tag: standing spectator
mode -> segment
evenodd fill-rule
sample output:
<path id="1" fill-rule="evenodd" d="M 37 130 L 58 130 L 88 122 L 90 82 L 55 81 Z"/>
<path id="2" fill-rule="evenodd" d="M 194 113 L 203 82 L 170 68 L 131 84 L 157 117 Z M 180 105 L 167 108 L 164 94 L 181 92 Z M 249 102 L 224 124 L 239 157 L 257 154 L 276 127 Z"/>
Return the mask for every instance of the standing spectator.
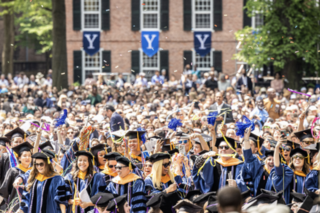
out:
<path id="1" fill-rule="evenodd" d="M 87 77 L 83 85 L 84 85 L 84 86 L 97 84 L 96 80 L 94 79 L 92 73 L 89 73 L 87 76 Z"/>
<path id="2" fill-rule="evenodd" d="M 40 72 L 38 72 L 36 76 L 36 80 L 35 80 L 39 86 L 41 86 L 45 83 L 45 79 L 43 77 L 45 76 Z"/>
<path id="3" fill-rule="evenodd" d="M 2 73 L 0 81 L 0 85 L 5 85 L 7 88 L 9 85 L 9 84 L 7 80 L 5 79 L 5 75 L 3 74 Z"/>
<path id="4" fill-rule="evenodd" d="M 189 64 L 186 64 L 185 67 L 183 74 L 189 74 L 190 73 L 191 75 L 192 71 Z"/>
<path id="5" fill-rule="evenodd" d="M 42 91 L 38 91 L 37 94 L 38 97 L 37 97 L 35 101 L 35 105 L 42 108 L 44 105 L 44 100 L 42 99 L 43 93 Z"/>
<path id="6" fill-rule="evenodd" d="M 206 84 L 204 84 L 206 88 L 210 88 L 213 92 L 214 91 L 218 89 L 218 84 L 216 80 L 215 81 L 214 71 L 210 71 L 209 73 L 210 77 L 209 78 L 205 83 Z"/>
<path id="7" fill-rule="evenodd" d="M 119 73 L 118 78 L 116 81 L 116 86 L 119 88 L 123 88 L 124 84 L 125 83 L 126 83 L 125 79 L 123 77 L 122 73 Z"/>
<path id="8" fill-rule="evenodd" d="M 34 75 L 30 75 L 30 78 L 29 85 L 37 85 L 37 83 L 35 79 L 35 76 Z"/>
<path id="9" fill-rule="evenodd" d="M 53 107 L 53 103 L 50 98 L 49 96 L 48 98 L 48 93 L 45 91 L 43 91 L 43 106 L 44 106 L 48 108 L 52 108 Z"/>
<path id="10" fill-rule="evenodd" d="M 105 114 L 110 120 L 110 126 L 111 132 L 117 131 L 121 129 L 123 130 L 125 129 L 124 125 L 124 121 L 122 117 L 116 112 L 114 107 L 111 105 L 106 105 L 104 109 L 105 110 Z"/>
<path id="11" fill-rule="evenodd" d="M 267 92 L 268 96 L 268 98 L 264 100 L 264 104 L 265 108 L 268 113 L 270 118 L 274 119 L 274 120 L 280 117 L 280 101 L 276 100 L 275 97 L 275 90 L 273 88 L 269 88 Z"/>
<path id="12" fill-rule="evenodd" d="M 200 79 L 201 79 L 201 74 L 200 70 L 197 69 L 197 65 L 195 63 L 192 73 L 192 75 L 197 75 L 197 78 Z"/>
<path id="13" fill-rule="evenodd" d="M 167 70 L 163 69 L 161 71 L 161 76 L 166 83 L 168 80 L 169 80 L 167 76 L 166 71 Z"/>
<path id="14" fill-rule="evenodd" d="M 52 69 L 49 69 L 48 71 L 48 75 L 52 80 Z"/>
<path id="15" fill-rule="evenodd" d="M 250 119 L 254 119 L 262 121 L 264 123 L 269 116 L 268 112 L 265 110 L 262 97 L 257 97 L 256 100 L 256 105 L 257 105 L 255 109 L 251 112 L 250 117 Z"/>
<path id="16" fill-rule="evenodd" d="M 172 75 L 169 82 L 168 81 L 169 87 L 176 87 L 178 83 L 178 82 L 175 77 L 175 76 Z"/>
<path id="17" fill-rule="evenodd" d="M 29 79 L 26 75 L 26 74 L 22 72 L 21 74 L 22 78 L 22 82 L 21 89 L 24 85 L 28 85 L 29 83 Z"/>
<path id="18" fill-rule="evenodd" d="M 242 90 L 242 87 L 246 87 L 250 92 L 252 89 L 252 82 L 250 78 L 246 76 L 248 75 L 247 74 L 245 70 L 246 69 L 242 69 L 241 73 L 242 75 L 238 80 L 236 86 L 237 90 Z"/>
<path id="19" fill-rule="evenodd" d="M 220 76 L 220 80 L 218 82 L 218 87 L 219 91 L 227 91 L 225 90 L 229 87 L 231 87 L 230 81 L 225 79 L 225 74 L 221 74 Z"/>
<path id="20" fill-rule="evenodd" d="M 153 85 L 158 84 L 163 84 L 164 82 L 164 80 L 162 76 L 160 76 L 160 74 L 158 70 L 156 72 L 155 70 L 155 75 L 152 77 L 151 82 Z"/>
<path id="21" fill-rule="evenodd" d="M 232 108 L 227 104 L 223 103 L 223 98 L 221 93 L 219 91 L 217 94 L 216 92 L 215 99 L 215 100 L 217 102 L 210 106 L 209 110 L 213 110 L 217 111 L 219 116 L 216 118 L 217 126 L 220 124 L 221 124 L 222 120 L 224 120 L 224 116 L 226 118 L 225 121 L 225 123 L 229 123 L 233 122 L 232 114 L 230 110 Z M 222 113 L 227 113 L 224 115 L 219 115 Z"/>
<path id="22" fill-rule="evenodd" d="M 284 83 L 282 79 L 281 80 L 281 75 L 278 73 L 275 74 L 275 79 L 271 81 L 271 86 L 277 93 L 281 93 L 284 87 Z"/>
<path id="23" fill-rule="evenodd" d="M 21 73 L 18 73 L 13 79 L 14 83 L 19 86 L 22 82 L 22 77 Z"/>
<path id="24" fill-rule="evenodd" d="M 48 74 L 47 77 L 45 81 L 45 85 L 52 86 L 52 80 L 50 76 Z"/>
<path id="25" fill-rule="evenodd" d="M 205 72 L 207 73 L 204 73 L 204 77 L 202 80 L 201 78 L 202 84 L 206 84 L 205 83 L 209 78 L 209 73 Z"/>
<path id="26" fill-rule="evenodd" d="M 93 106 L 94 106 L 99 103 L 101 103 L 102 99 L 100 95 L 98 94 L 98 90 L 96 85 L 93 85 L 92 87 L 92 91 L 90 95 L 89 95 L 87 99 L 90 100 L 90 104 Z"/>
<path id="27" fill-rule="evenodd" d="M 29 97 L 28 100 L 28 101 L 24 107 L 22 111 L 23 113 L 28 114 L 32 114 L 32 116 L 37 108 L 34 104 L 34 102 L 33 97 Z"/>
<path id="28" fill-rule="evenodd" d="M 140 73 L 139 74 L 139 78 L 137 78 L 135 82 L 135 86 L 140 85 L 143 87 L 147 87 L 148 86 L 148 82 L 146 78 L 144 78 L 145 74 L 142 72 Z"/>

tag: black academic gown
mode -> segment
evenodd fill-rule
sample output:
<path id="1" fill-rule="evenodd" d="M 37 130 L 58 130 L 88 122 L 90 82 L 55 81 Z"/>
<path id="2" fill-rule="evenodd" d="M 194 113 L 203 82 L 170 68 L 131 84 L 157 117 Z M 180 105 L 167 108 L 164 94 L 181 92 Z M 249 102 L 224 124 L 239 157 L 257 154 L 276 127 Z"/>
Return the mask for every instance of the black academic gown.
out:
<path id="1" fill-rule="evenodd" d="M 0 155 L 0 186 L 1 186 L 5 178 L 6 174 L 10 167 L 10 159 L 8 153 L 4 153 Z M 6 206 L 4 202 L 2 206 L 0 203 L 0 210 L 5 210 Z"/>

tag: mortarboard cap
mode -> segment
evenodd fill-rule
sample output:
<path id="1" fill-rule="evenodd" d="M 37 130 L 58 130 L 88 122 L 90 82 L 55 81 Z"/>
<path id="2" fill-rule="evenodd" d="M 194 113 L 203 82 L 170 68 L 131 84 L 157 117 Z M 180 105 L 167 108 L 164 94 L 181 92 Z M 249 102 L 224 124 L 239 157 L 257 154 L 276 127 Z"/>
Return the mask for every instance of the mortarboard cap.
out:
<path id="1" fill-rule="evenodd" d="M 114 197 L 112 193 L 106 193 L 100 192 L 94 195 L 94 196 L 90 198 L 93 204 L 98 206 L 99 207 L 103 208 L 108 206 L 109 201 L 113 199 Z"/>
<path id="2" fill-rule="evenodd" d="M 142 136 L 145 132 L 146 134 L 146 131 L 138 130 L 140 131 L 134 130 L 130 130 L 126 132 L 125 136 L 128 137 L 130 138 L 128 139 L 134 139 L 138 138 L 138 135 L 140 140 L 141 140 L 141 134 Z"/>
<path id="3" fill-rule="evenodd" d="M 122 157 L 116 157 L 116 160 L 117 162 L 129 167 L 130 167 L 130 163 L 131 164 L 131 168 L 133 169 L 137 167 L 127 158 L 125 157 L 120 156 Z"/>
<path id="4" fill-rule="evenodd" d="M 301 148 L 297 148 L 293 150 L 292 150 L 290 154 L 290 158 L 291 157 L 298 153 L 302 154 L 302 156 L 307 157 L 308 155 L 308 153 L 304 150 L 301 149 Z"/>
<path id="5" fill-rule="evenodd" d="M 251 191 L 249 190 L 246 191 L 241 193 L 243 203 L 245 203 L 245 200 L 249 197 L 251 196 Z"/>
<path id="6" fill-rule="evenodd" d="M 163 196 L 163 194 L 161 193 L 155 193 L 157 194 L 153 194 L 149 195 L 152 196 L 146 204 L 147 207 L 153 207 L 151 208 L 156 209 L 160 208 L 162 202 Z"/>
<path id="7" fill-rule="evenodd" d="M 47 149 L 51 150 L 54 150 L 54 148 L 51 143 L 50 141 L 46 141 L 46 142 L 39 145 L 39 148 L 42 150 L 49 150 Z"/>
<path id="8" fill-rule="evenodd" d="M 15 153 L 20 154 L 25 151 L 30 151 L 34 148 L 33 147 L 29 142 L 26 142 L 22 143 L 17 146 L 12 148 L 12 149 Z"/>
<path id="9" fill-rule="evenodd" d="M 292 150 L 296 148 L 299 148 L 300 146 L 300 144 L 294 142 L 289 140 L 288 139 L 285 145 L 286 146 L 290 146 Z"/>
<path id="10" fill-rule="evenodd" d="M 32 155 L 33 160 L 34 159 L 40 159 L 47 160 L 48 158 L 51 159 L 53 158 L 51 154 L 49 155 L 46 153 L 42 152 L 38 152 Z"/>
<path id="11" fill-rule="evenodd" d="M 236 146 L 237 142 L 232 138 L 228 137 L 225 136 L 226 140 L 227 140 L 229 145 L 227 146 L 231 146 L 232 149 L 236 149 L 237 145 Z M 216 139 L 216 147 L 218 148 L 221 142 L 225 142 L 224 138 L 222 137 L 220 137 Z"/>
<path id="12" fill-rule="evenodd" d="M 198 190 L 190 190 L 187 194 L 185 198 L 186 199 L 187 199 L 193 202 L 193 201 L 195 198 L 195 196 L 203 194 L 199 191 L 201 190 L 196 189 Z"/>
<path id="13" fill-rule="evenodd" d="M 250 133 L 250 135 L 249 139 L 255 142 L 258 147 L 258 143 L 257 145 L 258 141 L 259 141 L 259 147 L 261 147 L 264 141 L 264 140 L 261 136 L 260 138 L 259 136 L 252 133 Z M 259 140 L 258 139 L 259 137 Z"/>
<path id="14" fill-rule="evenodd" d="M 91 152 L 85 151 L 87 150 L 83 150 L 81 151 L 77 151 L 75 154 L 76 157 L 82 156 L 86 156 L 90 159 L 93 160 L 94 157 Z"/>
<path id="15" fill-rule="evenodd" d="M 116 157 L 121 157 L 122 155 L 117 152 L 113 152 L 106 154 L 104 157 L 105 159 L 110 160 L 116 160 Z"/>
<path id="16" fill-rule="evenodd" d="M 314 201 L 311 196 L 307 196 L 304 200 L 297 213 L 309 212 L 312 209 Z"/>
<path id="17" fill-rule="evenodd" d="M 313 140 L 313 137 L 311 133 L 311 129 L 306 129 L 308 130 L 305 130 L 293 133 L 297 136 L 295 137 L 298 137 L 301 142 L 305 139 L 308 138 L 312 138 Z"/>
<path id="18" fill-rule="evenodd" d="M 201 134 L 201 135 L 206 142 L 209 143 L 212 141 L 212 137 L 206 134 Z M 195 143 L 200 144 L 201 144 L 200 141 L 200 139 L 198 138 L 196 138 L 194 139 Z"/>
<path id="19" fill-rule="evenodd" d="M 294 202 L 296 202 L 300 203 L 304 201 L 306 197 L 306 195 L 301 193 L 291 192 L 290 194 L 293 199 Z"/>
<path id="20" fill-rule="evenodd" d="M 111 211 L 115 210 L 116 207 L 119 208 L 125 204 L 127 200 L 127 194 L 125 194 L 123 195 L 118 197 L 111 200 L 108 205 L 107 210 L 108 211 L 113 212 Z"/>
<path id="21" fill-rule="evenodd" d="M 184 200 L 179 201 L 175 206 L 172 207 L 177 210 L 179 210 L 176 212 L 181 212 L 179 211 L 190 213 L 197 213 L 201 211 L 202 209 L 202 208 L 194 204 L 190 201 Z"/>
<path id="22" fill-rule="evenodd" d="M 20 128 L 18 127 L 9 132 L 5 135 L 8 139 L 12 140 L 14 138 L 19 137 L 24 138 L 24 135 L 27 133 Z"/>
<path id="23" fill-rule="evenodd" d="M 207 200 L 208 202 L 208 198 L 211 196 L 216 195 L 216 194 L 215 190 L 214 192 L 210 192 L 203 194 L 202 194 L 193 200 L 193 203 L 200 204 L 198 205 L 204 204 Z"/>
<path id="24" fill-rule="evenodd" d="M 5 146 L 6 146 L 6 143 L 10 143 L 10 140 L 6 137 L 0 137 L 0 145 Z"/>
<path id="25" fill-rule="evenodd" d="M 107 144 L 99 144 L 93 147 L 91 147 L 90 152 L 95 156 L 97 156 L 98 152 L 103 151 L 105 151 L 106 145 Z"/>
<path id="26" fill-rule="evenodd" d="M 154 163 L 161 160 L 166 159 L 170 159 L 171 157 L 171 155 L 167 153 L 157 153 L 152 155 L 149 157 L 149 158 L 152 163 Z"/>
<path id="27" fill-rule="evenodd" d="M 270 156 L 273 157 L 274 155 L 274 150 L 266 150 L 265 152 L 265 156 L 266 158 Z"/>
<path id="28" fill-rule="evenodd" d="M 208 212 L 211 213 L 218 213 L 217 203 L 218 205 L 218 203 L 215 196 L 211 196 L 210 198 L 209 196 L 208 202 L 208 206 L 207 204 L 206 210 L 210 211 Z"/>
<path id="29" fill-rule="evenodd" d="M 176 149 L 173 149 L 167 152 L 171 155 L 172 157 L 175 153 L 179 153 L 179 150 L 175 148 Z"/>
<path id="30" fill-rule="evenodd" d="M 267 193 L 262 193 L 257 196 L 250 199 L 248 203 L 248 206 L 252 206 L 256 206 L 260 204 L 271 204 L 276 201 L 278 200 L 278 196 Z M 251 205 L 250 204 L 250 203 L 254 203 Z"/>

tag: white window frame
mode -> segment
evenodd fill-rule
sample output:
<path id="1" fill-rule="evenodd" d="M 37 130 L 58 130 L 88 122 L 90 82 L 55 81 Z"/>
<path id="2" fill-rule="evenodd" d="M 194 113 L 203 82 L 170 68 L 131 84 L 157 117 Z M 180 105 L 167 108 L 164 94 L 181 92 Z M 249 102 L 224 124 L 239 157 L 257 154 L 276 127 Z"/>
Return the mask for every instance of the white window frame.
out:
<path id="1" fill-rule="evenodd" d="M 213 66 L 213 58 L 212 60 L 213 56 L 212 58 L 213 55 L 212 55 L 215 50 L 214 48 L 211 48 L 210 53 L 210 67 L 208 68 L 201 68 L 199 67 L 197 62 L 196 61 L 196 56 L 197 54 L 195 50 L 193 48 L 192 51 L 193 57 L 192 64 L 192 68 L 196 63 L 198 70 L 200 70 L 202 72 L 208 72 L 210 71 L 212 66 Z"/>
<path id="2" fill-rule="evenodd" d="M 196 28 L 196 14 L 207 14 L 210 12 L 208 11 L 197 11 L 195 10 L 196 4 L 196 0 L 192 0 L 192 31 L 210 31 L 214 32 L 213 27 L 213 6 L 214 0 L 211 1 L 210 19 L 210 28 Z"/>
<path id="3" fill-rule="evenodd" d="M 97 11 L 84 11 L 84 4 L 85 0 L 81 1 L 81 25 L 82 25 L 81 27 L 82 31 L 101 31 L 101 1 L 104 1 L 102 0 L 98 0 L 99 2 L 99 10 Z M 85 28 L 85 14 L 98 14 L 98 18 L 99 22 L 98 28 Z"/>
<path id="4" fill-rule="evenodd" d="M 150 71 L 150 70 L 157 71 L 157 70 L 160 71 L 160 51 L 159 49 L 157 53 L 156 53 L 158 57 L 157 58 L 157 67 L 143 67 L 143 55 L 144 53 L 142 49 L 140 47 L 139 51 L 140 49 L 140 72 L 144 72 L 145 70 Z M 151 82 L 151 79 L 150 80 Z"/>
<path id="5" fill-rule="evenodd" d="M 158 2 L 158 11 L 144 11 L 143 8 L 144 5 L 142 5 L 144 0 L 140 0 L 140 12 L 141 10 L 140 17 L 140 21 L 141 31 L 145 30 L 152 31 L 159 31 L 160 29 L 160 8 L 161 0 L 157 0 Z M 144 22 L 143 17 L 144 19 L 144 14 L 154 14 L 157 13 L 157 28 L 144 28 Z"/>
<path id="6" fill-rule="evenodd" d="M 100 48 L 98 52 L 99 52 L 100 56 L 99 63 L 100 66 L 96 68 L 94 67 L 88 67 L 90 68 L 85 67 L 85 52 L 86 54 L 85 49 L 84 51 L 82 47 L 82 68 L 83 66 L 82 75 L 82 82 L 84 82 L 86 78 L 85 79 L 86 73 L 86 71 L 89 70 L 99 70 L 99 73 L 103 72 L 102 71 L 102 66 L 104 66 L 103 63 L 102 58 L 102 54 L 104 50 L 103 48 Z"/>
<path id="7" fill-rule="evenodd" d="M 256 14 L 260 14 L 263 12 L 259 11 L 255 11 L 251 12 L 253 13 L 251 20 L 252 19 L 251 27 L 254 29 L 259 29 L 259 27 L 256 27 Z M 264 23 L 264 18 L 263 21 Z"/>

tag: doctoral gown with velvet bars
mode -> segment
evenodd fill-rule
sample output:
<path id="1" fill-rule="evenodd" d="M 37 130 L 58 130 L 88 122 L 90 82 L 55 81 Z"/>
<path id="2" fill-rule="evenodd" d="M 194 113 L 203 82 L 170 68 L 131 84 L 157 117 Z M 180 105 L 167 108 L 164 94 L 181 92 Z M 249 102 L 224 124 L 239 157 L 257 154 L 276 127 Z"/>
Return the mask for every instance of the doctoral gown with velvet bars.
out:
<path id="1" fill-rule="evenodd" d="M 1 195 L 4 199 L 3 203 L 4 202 L 6 202 L 6 206 L 7 205 L 13 201 L 14 199 L 18 198 L 17 192 L 15 188 L 14 189 L 13 184 L 16 178 L 19 174 L 24 174 L 25 172 L 20 169 L 16 167 L 12 167 L 14 168 L 10 168 L 7 172 L 4 180 L 0 188 L 0 197 Z M 19 204 L 13 208 L 13 211 L 16 212 L 19 208 Z M 21 195 L 23 191 L 22 188 L 18 188 L 19 192 Z"/>
<path id="2" fill-rule="evenodd" d="M 228 185 L 228 181 L 225 180 L 229 179 L 228 175 L 231 171 L 232 179 L 236 180 L 237 185 L 242 192 L 247 190 L 247 188 L 242 180 L 240 180 L 241 176 L 243 163 L 240 160 L 240 163 L 236 165 L 223 167 L 218 161 L 211 157 L 206 160 L 202 169 L 198 175 L 198 169 L 195 164 L 192 171 L 193 182 L 194 181 L 195 189 L 199 189 L 202 193 L 214 192 L 213 191 L 217 192 L 221 188 Z M 234 161 L 239 159 L 231 158 Z"/>
<path id="3" fill-rule="evenodd" d="M 36 180 L 29 191 L 31 192 L 23 191 L 22 200 L 20 209 L 25 213 L 61 213 L 60 204 L 67 206 L 70 195 L 66 190 L 64 178 L 58 175 L 47 179 L 43 181 Z"/>
<path id="4" fill-rule="evenodd" d="M 79 193 L 86 188 L 89 196 L 91 197 L 98 193 L 99 191 L 99 187 L 101 187 L 105 188 L 106 184 L 104 179 L 104 175 L 101 173 L 95 173 L 92 180 L 90 182 L 88 186 L 88 179 L 83 180 L 79 178 L 78 177 L 76 182 L 75 184 L 74 182 L 71 174 L 69 172 L 64 178 L 66 183 L 66 187 L 69 192 L 70 190 L 71 195 L 71 199 L 74 199 L 74 195 L 75 191 Z M 94 208 L 92 207 L 87 207 L 86 209 L 82 209 L 80 206 L 76 206 L 76 212 L 74 213 L 84 213 L 88 212 Z M 71 213 L 72 211 L 72 205 L 69 205 L 68 209 L 67 207 L 67 212 Z M 75 189 L 75 185 L 76 183 L 77 189 L 76 191 Z M 79 198 L 77 194 L 76 198 Z"/>
<path id="5" fill-rule="evenodd" d="M 138 177 L 134 178 L 134 181 L 127 182 L 127 181 L 123 183 L 115 183 L 119 181 L 114 181 L 120 177 L 118 176 L 112 179 L 112 180 L 106 188 L 106 191 L 110 192 L 113 194 L 120 196 L 127 194 L 128 198 L 127 199 L 129 203 L 128 203 L 131 207 L 130 213 L 145 213 L 146 211 L 146 204 L 147 200 L 145 196 L 146 194 L 145 189 L 145 185 L 144 180 Z M 130 176 L 134 176 L 136 174 L 131 173 Z"/>
<path id="6" fill-rule="evenodd" d="M 292 190 L 292 183 L 294 175 L 294 172 L 286 165 L 282 164 L 278 167 L 274 167 L 270 172 L 270 173 L 266 186 L 266 190 L 278 192 L 282 190 L 284 190 L 284 195 L 285 201 L 288 205 L 291 201 L 290 197 L 290 193 Z M 300 177 L 297 177 L 297 183 L 298 187 L 296 187 L 296 192 L 301 193 L 303 193 L 303 188 L 302 177 L 298 176 Z"/>
<path id="7" fill-rule="evenodd" d="M 245 160 L 243 167 L 242 174 L 243 179 L 246 184 L 250 189 L 252 195 L 255 196 L 259 195 L 261 193 L 261 189 L 265 189 L 266 184 L 269 176 L 269 173 L 265 170 L 263 162 L 259 160 L 259 159 L 256 155 L 252 154 L 252 152 L 251 147 L 250 149 L 244 150 L 243 149 L 243 153 Z"/>
<path id="8" fill-rule="evenodd" d="M 319 174 L 319 170 L 317 170 L 314 168 L 310 173 L 308 173 L 307 177 L 306 175 L 305 188 L 308 190 L 314 192 L 318 190 L 319 188 L 318 182 Z"/>
<path id="9" fill-rule="evenodd" d="M 69 149 L 66 151 L 61 161 L 61 165 L 63 168 L 64 174 L 67 174 L 71 172 L 72 168 L 71 164 L 76 157 L 75 158 L 75 154 L 78 150 L 78 143 L 80 139 L 78 138 L 74 140 L 73 141 L 73 142 Z"/>

